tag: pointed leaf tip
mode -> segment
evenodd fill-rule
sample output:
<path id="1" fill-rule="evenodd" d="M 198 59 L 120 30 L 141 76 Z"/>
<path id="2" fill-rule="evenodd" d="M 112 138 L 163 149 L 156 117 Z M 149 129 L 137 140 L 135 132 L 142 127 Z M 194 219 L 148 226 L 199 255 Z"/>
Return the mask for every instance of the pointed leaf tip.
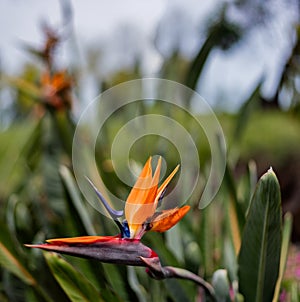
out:
<path id="1" fill-rule="evenodd" d="M 261 179 L 265 179 L 267 177 L 272 177 L 276 179 L 276 181 L 278 181 L 277 178 L 276 174 L 273 169 L 272 166 L 271 166 L 267 171 L 261 178 Z"/>

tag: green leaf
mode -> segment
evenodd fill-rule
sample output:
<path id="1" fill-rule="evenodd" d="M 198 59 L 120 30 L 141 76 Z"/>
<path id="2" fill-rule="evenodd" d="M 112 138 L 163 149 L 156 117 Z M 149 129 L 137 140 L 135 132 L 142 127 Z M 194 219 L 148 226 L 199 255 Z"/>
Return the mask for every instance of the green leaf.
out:
<path id="1" fill-rule="evenodd" d="M 128 282 L 130 286 L 137 296 L 139 301 L 142 302 L 146 302 L 146 292 L 145 288 L 141 285 L 137 277 L 136 271 L 134 267 L 130 266 L 127 267 L 127 272 Z"/>
<path id="2" fill-rule="evenodd" d="M 105 263 L 102 263 L 103 269 L 104 269 L 105 275 L 111 285 L 111 287 L 117 291 L 116 294 L 124 301 L 130 301 L 129 297 L 128 296 L 128 291 L 126 288 L 124 277 L 121 274 L 120 267 L 113 265 Z"/>
<path id="3" fill-rule="evenodd" d="M 47 262 L 54 276 L 58 282 L 72 302 L 84 302 L 82 301 L 91 302 L 95 302 L 104 301 L 100 296 L 99 292 L 95 288 L 85 277 L 67 262 L 61 257 L 57 254 L 53 253 L 44 253 Z"/>
<path id="4" fill-rule="evenodd" d="M 242 134 L 246 127 L 249 120 L 251 114 L 258 108 L 259 108 L 259 102 L 260 92 L 263 81 L 263 79 L 261 79 L 248 99 L 243 105 L 241 108 L 239 112 L 235 130 L 234 135 L 235 140 L 238 141 L 241 137 Z"/>
<path id="5" fill-rule="evenodd" d="M 223 248 L 222 247 L 223 253 L 223 265 L 226 270 L 227 270 L 229 279 L 232 281 L 237 281 L 238 279 L 237 273 L 238 269 L 237 259 L 233 243 L 231 238 L 227 235 L 224 239 Z"/>
<path id="6" fill-rule="evenodd" d="M 201 270 L 203 270 L 204 271 L 200 274 L 203 274 L 204 277 L 211 276 L 213 272 L 213 267 L 214 263 L 213 263 L 211 255 L 213 255 L 214 245 L 214 239 L 212 235 L 211 237 L 211 230 L 214 226 L 212 218 L 213 219 L 215 219 L 214 212 L 214 206 L 215 205 L 211 204 L 201 211 L 201 224 L 199 238 L 199 243 L 198 241 L 201 251 L 202 261 L 202 265 Z"/>
<path id="7" fill-rule="evenodd" d="M 191 301 L 188 297 L 187 293 L 184 291 L 179 280 L 175 279 L 168 279 L 164 281 L 165 286 L 169 294 L 173 301 L 177 302 L 186 301 Z"/>
<path id="8" fill-rule="evenodd" d="M 240 229 L 245 223 L 245 213 L 239 200 L 238 195 L 237 185 L 234 179 L 233 174 L 233 170 L 227 163 L 225 170 L 224 178 L 224 182 L 227 188 L 229 195 L 228 210 L 231 217 L 229 221 L 230 224 L 232 228 L 232 230 L 235 229 L 235 233 L 231 233 L 236 235 L 235 249 L 239 248 L 240 242 L 240 234 L 241 230 Z"/>
<path id="9" fill-rule="evenodd" d="M 279 296 L 281 287 L 281 282 L 282 282 L 285 271 L 288 254 L 291 233 L 292 229 L 292 225 L 293 219 L 291 213 L 289 213 L 289 212 L 285 214 L 284 221 L 283 230 L 282 234 L 283 234 L 281 250 L 280 263 L 280 267 L 279 276 L 277 282 L 273 299 L 273 302 L 277 302 L 279 300 Z"/>
<path id="10" fill-rule="evenodd" d="M 289 301 L 298 302 L 299 302 L 299 288 L 300 290 L 298 282 L 293 282 L 291 286 L 291 300 Z"/>
<path id="11" fill-rule="evenodd" d="M 8 230 L 7 225 L 0 221 L 0 268 L 2 267 L 8 271 L 22 280 L 25 284 L 30 285 L 26 288 L 30 291 L 32 289 L 35 295 L 36 293 L 40 300 L 38 301 L 52 301 L 49 295 L 46 290 L 42 287 L 41 283 L 28 269 L 29 266 L 24 257 L 25 255 L 22 250 L 17 241 L 13 239 L 12 233 Z M 1 296 L 0 297 L 0 301 L 2 301 Z"/>
<path id="12" fill-rule="evenodd" d="M 206 62 L 211 51 L 214 47 L 215 46 L 214 39 L 214 35 L 210 35 L 204 43 L 195 58 L 191 63 L 187 71 L 186 76 L 184 80 L 184 84 L 188 87 L 194 90 L 196 89 L 196 86 L 201 75 Z M 188 107 L 190 104 L 190 100 L 188 100 Z"/>
<path id="13" fill-rule="evenodd" d="M 1 232 L 0 233 L 0 265 L 19 278 L 24 282 L 29 285 L 34 285 L 37 283 L 33 277 L 28 271 L 23 264 L 14 247 L 14 243 L 12 240 L 11 235 L 7 228 L 5 224 L 1 222 L 0 225 Z"/>
<path id="14" fill-rule="evenodd" d="M 68 168 L 64 166 L 61 166 L 59 171 L 65 187 L 70 197 L 77 212 L 88 235 L 96 235 L 96 232 L 91 222 L 91 218 L 90 218 L 86 208 L 82 200 L 77 186 L 76 185 L 74 178 Z"/>
<path id="15" fill-rule="evenodd" d="M 223 49 L 227 49 L 236 42 L 237 42 L 240 36 L 239 29 L 234 25 L 229 23 L 223 19 L 209 29 L 208 36 L 206 40 L 203 44 L 195 58 L 192 62 L 187 72 L 186 78 L 184 84 L 194 90 L 195 90 L 198 81 L 202 74 L 203 69 L 210 53 L 216 47 L 222 47 Z M 224 41 L 231 41 L 226 46 L 224 43 Z"/>
<path id="16" fill-rule="evenodd" d="M 167 232 L 166 233 L 166 243 L 169 250 L 173 251 L 174 254 L 178 260 L 179 261 L 183 262 L 184 260 L 184 255 L 183 251 L 184 249 L 182 243 L 182 235 L 181 230 L 178 224 L 177 224 Z"/>
<path id="17" fill-rule="evenodd" d="M 280 256 L 281 242 L 282 238 L 281 229 L 281 203 L 279 183 L 274 172 L 271 168 L 269 171 L 262 176 L 257 185 L 256 190 L 252 199 L 247 218 L 242 238 L 242 243 L 238 259 L 239 267 L 239 278 L 240 292 L 245 296 L 245 302 L 257 302 L 272 301 L 279 272 Z"/>
<path id="18" fill-rule="evenodd" d="M 29 285 L 35 285 L 35 282 L 36 283 L 34 279 L 31 275 L 16 257 L 0 242 L 0 264 L 9 271 L 18 277 L 24 282 Z"/>
<path id="19" fill-rule="evenodd" d="M 4 77 L 4 80 L 6 80 L 8 84 L 18 89 L 30 97 L 31 97 L 32 100 L 35 101 L 41 100 L 43 96 L 42 91 L 39 87 L 33 84 L 25 79 L 17 77 Z"/>
<path id="20" fill-rule="evenodd" d="M 0 187 L 0 195 L 7 196 L 5 195 L 10 195 L 16 185 L 23 181 L 24 178 L 27 178 L 24 175 L 24 167 L 27 167 L 28 163 L 26 160 L 26 154 L 28 150 L 38 134 L 40 122 L 35 120 L 33 121 L 28 121 L 13 125 L 4 131 L 0 131 L 0 180 L 1 178 Z"/>
<path id="21" fill-rule="evenodd" d="M 71 118 L 68 111 L 62 111 L 60 112 L 56 112 L 51 115 L 58 135 L 58 139 L 62 145 L 66 153 L 70 158 L 72 154 L 72 145 L 75 128 L 75 127 Z"/>

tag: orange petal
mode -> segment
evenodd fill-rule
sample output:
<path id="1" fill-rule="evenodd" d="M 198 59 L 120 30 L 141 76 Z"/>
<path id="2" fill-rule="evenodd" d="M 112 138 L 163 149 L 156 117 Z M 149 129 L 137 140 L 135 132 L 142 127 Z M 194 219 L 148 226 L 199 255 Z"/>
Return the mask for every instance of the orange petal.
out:
<path id="1" fill-rule="evenodd" d="M 160 196 L 171 180 L 174 176 L 178 170 L 179 169 L 179 165 L 178 164 L 175 168 L 162 184 L 157 191 L 157 194 L 155 200 L 155 206 L 157 206 L 158 201 L 160 197 Z"/>
<path id="2" fill-rule="evenodd" d="M 131 204 L 137 203 L 137 204 L 141 203 L 140 200 L 144 200 L 149 188 L 151 187 L 152 178 L 151 157 L 150 157 L 146 163 L 137 180 L 128 197 L 126 202 L 130 203 Z"/>
<path id="3" fill-rule="evenodd" d="M 178 208 L 162 211 L 162 213 L 155 217 L 155 219 L 151 222 L 152 226 L 151 230 L 153 231 L 162 232 L 166 231 L 172 227 L 180 220 L 186 215 L 190 208 L 191 207 L 187 205 L 180 208 L 178 210 Z"/>
<path id="4" fill-rule="evenodd" d="M 146 199 L 145 203 L 153 203 L 157 194 L 157 189 L 159 181 L 161 166 L 161 157 L 159 157 L 156 169 L 152 180 L 151 187 L 148 193 L 147 200 Z"/>
<path id="5" fill-rule="evenodd" d="M 151 156 L 146 163 L 141 173 L 129 195 L 126 202 L 125 207 L 125 216 L 128 222 L 130 229 L 134 233 L 140 228 L 147 218 L 152 216 L 154 213 L 156 208 L 156 204 L 154 203 L 157 192 L 157 188 L 159 180 L 160 171 L 161 165 L 161 158 L 159 158 L 157 166 L 153 177 L 152 178 L 151 160 Z"/>

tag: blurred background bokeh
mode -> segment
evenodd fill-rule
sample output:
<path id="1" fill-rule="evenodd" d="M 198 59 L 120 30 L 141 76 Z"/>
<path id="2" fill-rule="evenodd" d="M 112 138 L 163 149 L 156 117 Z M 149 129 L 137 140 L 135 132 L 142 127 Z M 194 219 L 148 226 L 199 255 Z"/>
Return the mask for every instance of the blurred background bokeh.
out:
<path id="1" fill-rule="evenodd" d="M 291 212 L 294 217 L 292 240 L 294 244 L 291 263 L 300 268 L 297 247 L 300 237 L 300 5 L 298 0 L 174 1 L 69 1 L 65 0 L 48 2 L 38 1 L 0 0 L 0 78 L 0 212 L 3 242 L 12 247 L 12 254 L 24 264 L 33 275 L 46 268 L 45 264 L 36 264 L 36 258 L 43 262 L 41 255 L 31 256 L 20 244 L 43 240 L 50 237 L 72 236 L 96 233 L 113 233 L 104 217 L 100 222 L 91 208 L 85 209 L 92 218 L 89 223 L 80 214 L 82 205 L 74 203 L 74 189 L 80 195 L 71 174 L 61 170 L 61 164 L 71 168 L 72 139 L 77 121 L 87 104 L 100 93 L 119 83 L 144 77 L 158 77 L 179 82 L 195 90 L 212 106 L 223 128 L 227 143 L 228 159 L 227 183 L 235 182 L 235 194 L 240 201 L 246 198 L 251 190 L 244 182 L 252 175 L 261 176 L 271 165 L 278 176 L 281 188 L 283 212 Z M 118 181 L 112 170 L 109 156 L 112 131 L 109 125 L 99 143 L 98 163 L 106 185 L 124 198 L 130 189 Z M 18 271 L 12 274 L 1 269 L 0 301 L 21 301 L 25 286 L 14 278 L 15 274 L 35 289 L 34 280 Z M 123 290 L 119 295 L 120 300 L 141 301 L 149 282 L 139 271 L 135 277 L 131 273 L 131 281 L 121 286 Z M 181 249 L 172 256 L 167 250 L 161 251 L 165 258 L 176 264 L 186 258 L 187 267 L 199 267 L 206 261 L 204 251 L 199 264 L 194 255 L 201 247 L 190 245 L 188 257 Z M 214 263 L 204 263 L 204 276 L 211 276 L 212 270 L 224 260 L 218 244 L 213 250 Z M 47 301 L 48 294 L 39 288 L 26 293 L 27 301 Z M 107 275 L 106 284 L 96 285 L 107 291 L 106 300 L 114 297 L 107 284 L 114 284 L 105 266 L 96 273 Z M 136 151 L 137 159 L 142 165 L 152 149 L 140 157 L 142 147 Z M 232 186 L 221 189 L 221 201 L 231 195 Z M 159 285 L 150 283 L 150 288 L 158 297 L 163 291 Z M 200 114 L 196 102 L 186 104 L 194 115 Z M 138 290 L 130 283 L 134 278 L 139 278 L 142 285 Z M 180 294 L 165 294 L 171 302 L 184 294 L 179 290 Z M 126 275 L 125 269 L 112 272 L 121 279 Z M 61 301 L 68 301 L 61 290 L 53 286 L 61 297 Z M 220 226 L 216 221 L 212 228 L 221 236 Z M 110 122 L 118 128 L 121 123 L 119 117 Z M 190 226 L 186 222 L 185 227 L 190 232 L 193 228 L 200 232 L 195 225 Z M 291 277 L 300 280 L 299 270 L 293 273 Z M 168 158 L 174 167 L 178 157 Z M 131 108 L 122 118 L 126 121 L 130 116 Z M 40 284 L 46 284 L 46 276 L 43 276 Z M 185 240 L 191 243 L 194 234 Z M 194 196 L 195 208 L 199 196 Z M 89 268 L 88 275 L 96 272 Z M 149 110 L 159 110 L 159 105 Z M 190 287 L 183 285 L 186 293 Z M 58 293 L 49 293 L 53 298 Z M 199 214 L 194 213 L 195 222 Z M 87 265 L 80 262 L 82 269 Z M 62 229 L 61 220 L 66 223 Z M 141 106 L 140 111 L 148 109 Z"/>

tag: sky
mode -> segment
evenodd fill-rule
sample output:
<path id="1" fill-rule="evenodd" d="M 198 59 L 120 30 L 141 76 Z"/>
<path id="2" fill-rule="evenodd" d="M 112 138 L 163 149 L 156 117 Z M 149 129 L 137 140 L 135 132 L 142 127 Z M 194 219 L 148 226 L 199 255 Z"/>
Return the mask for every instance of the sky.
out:
<path id="1" fill-rule="evenodd" d="M 169 55 L 176 44 L 184 56 L 192 58 L 203 42 L 201 34 L 201 28 L 212 15 L 216 7 L 223 1 L 215 0 L 206 1 L 188 0 L 184 1 L 174 0 L 129 0 L 125 1 L 119 0 L 104 1 L 94 0 L 71 0 L 73 11 L 73 28 L 77 51 L 70 54 L 68 50 L 69 45 L 64 47 L 60 55 L 62 62 L 67 65 L 75 62 L 85 70 L 88 64 L 85 54 L 91 45 L 101 46 L 101 58 L 99 66 L 94 66 L 101 77 L 121 67 L 131 66 L 134 62 L 134 54 L 139 54 L 142 58 L 142 65 L 143 75 L 147 77 L 156 75 L 160 68 L 164 57 Z M 273 0 L 276 5 L 272 5 L 271 16 L 267 23 L 259 24 L 249 31 L 243 42 L 226 52 L 216 49 L 210 56 L 204 70 L 203 79 L 198 85 L 197 90 L 209 103 L 213 105 L 218 103 L 220 99 L 224 100 L 226 109 L 238 108 L 262 77 L 264 77 L 263 93 L 267 96 L 271 96 L 278 81 L 278 69 L 282 68 L 288 55 L 293 38 L 293 27 L 299 16 L 298 11 L 287 6 L 296 1 L 286 0 Z M 1 22 L 0 31 L 1 38 L 0 51 L 0 67 L 9 73 L 17 73 L 23 65 L 32 59 L 20 48 L 21 42 L 39 46 L 43 40 L 40 24 L 45 21 L 55 26 L 61 25 L 61 13 L 59 1 L 17 0 L 0 0 L 0 18 Z M 243 10 L 229 10 L 230 18 L 235 19 L 240 23 L 247 19 L 243 14 L 250 12 L 247 8 Z M 163 34 L 158 49 L 152 43 L 159 25 Z M 177 18 L 170 18 L 170 14 L 175 14 Z M 90 90 L 88 98 L 94 95 Z"/>

